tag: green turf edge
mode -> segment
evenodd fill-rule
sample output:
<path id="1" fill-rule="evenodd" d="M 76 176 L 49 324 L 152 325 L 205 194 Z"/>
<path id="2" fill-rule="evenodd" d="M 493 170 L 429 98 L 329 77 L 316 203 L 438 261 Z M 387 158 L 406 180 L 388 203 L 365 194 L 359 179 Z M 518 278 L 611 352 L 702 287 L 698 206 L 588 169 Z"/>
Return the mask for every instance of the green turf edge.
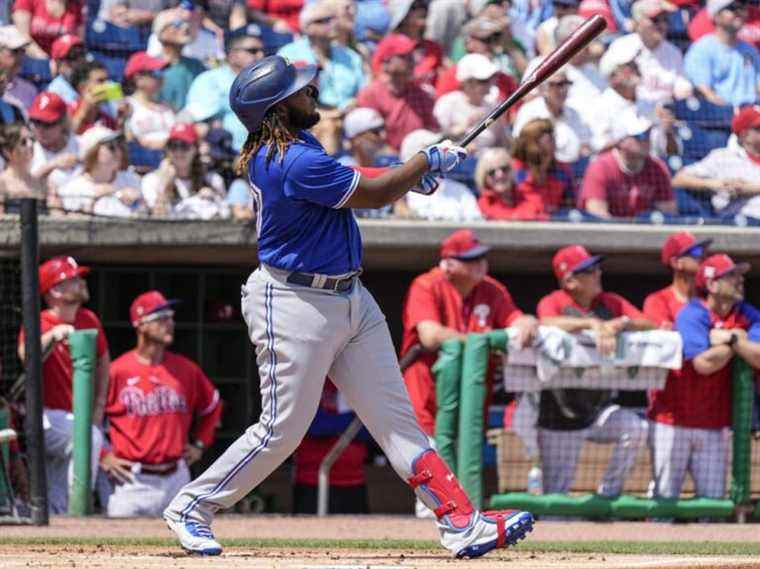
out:
<path id="1" fill-rule="evenodd" d="M 525 541 L 518 546 L 517 550 L 537 553 L 550 552 L 616 554 L 689 555 L 726 556 L 760 556 L 760 542 L 695 542 L 681 541 L 675 542 L 629 541 Z M 316 539 L 265 539 L 233 538 L 220 540 L 224 546 L 236 548 L 347 549 L 430 550 L 441 548 L 438 542 L 425 540 L 400 540 L 392 539 L 360 540 L 352 539 L 338 540 Z M 137 546 L 176 547 L 176 542 L 169 538 L 116 538 L 110 537 L 98 538 L 88 537 L 72 538 L 50 537 L 0 537 L 0 545 L 78 545 Z"/>

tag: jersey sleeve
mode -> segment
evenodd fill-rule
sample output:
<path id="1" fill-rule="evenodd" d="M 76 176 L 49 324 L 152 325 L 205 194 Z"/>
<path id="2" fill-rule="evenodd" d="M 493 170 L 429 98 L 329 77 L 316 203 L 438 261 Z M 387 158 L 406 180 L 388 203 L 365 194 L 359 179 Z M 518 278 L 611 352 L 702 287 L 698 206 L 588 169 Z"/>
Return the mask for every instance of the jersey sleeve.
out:
<path id="1" fill-rule="evenodd" d="M 538 319 L 545 318 L 562 316 L 562 308 L 556 300 L 555 295 L 551 294 L 543 297 L 539 302 L 537 306 L 537 315 Z"/>
<path id="2" fill-rule="evenodd" d="M 201 367 L 195 366 L 196 370 L 195 376 L 196 390 L 196 394 L 194 411 L 196 419 L 192 440 L 200 440 L 207 448 L 212 445 L 214 438 L 214 432 L 220 420 L 222 409 L 219 392 L 200 368 Z"/>
<path id="3" fill-rule="evenodd" d="M 516 305 L 506 287 L 501 287 L 495 290 L 494 301 L 496 305 L 496 316 L 494 320 L 494 326 L 497 328 L 504 328 L 509 326 L 519 317 L 524 314 Z"/>
<path id="4" fill-rule="evenodd" d="M 742 312 L 749 322 L 749 326 L 747 330 L 747 338 L 754 342 L 760 342 L 760 310 L 745 302 L 741 306 Z"/>
<path id="5" fill-rule="evenodd" d="M 622 296 L 612 293 L 608 293 L 608 299 L 612 301 L 611 304 L 612 304 L 611 308 L 614 308 L 616 317 L 621 316 L 625 316 L 631 319 L 647 319 L 643 312 Z"/>
<path id="6" fill-rule="evenodd" d="M 409 290 L 404 308 L 404 312 L 403 316 L 406 329 L 414 329 L 421 321 L 430 321 L 441 322 L 442 318 L 432 285 L 432 283 L 417 279 L 412 284 Z"/>
<path id="7" fill-rule="evenodd" d="M 680 311 L 676 319 L 676 330 L 680 333 L 683 343 L 683 354 L 685 360 L 691 360 L 708 349 L 710 346 L 709 336 L 710 324 L 709 314 L 704 310 L 700 310 L 692 304 L 690 304 Z"/>
<path id="8" fill-rule="evenodd" d="M 644 302 L 643 309 L 644 316 L 662 328 L 666 324 L 672 325 L 673 324 L 669 319 L 667 304 L 660 294 L 654 293 L 647 296 Z"/>
<path id="9" fill-rule="evenodd" d="M 356 189 L 360 178 L 359 172 L 341 164 L 337 161 L 323 152 L 316 149 L 308 148 L 291 161 L 287 169 L 284 187 L 284 193 L 288 198 L 303 200 L 327 207 L 338 209 L 344 206 Z"/>

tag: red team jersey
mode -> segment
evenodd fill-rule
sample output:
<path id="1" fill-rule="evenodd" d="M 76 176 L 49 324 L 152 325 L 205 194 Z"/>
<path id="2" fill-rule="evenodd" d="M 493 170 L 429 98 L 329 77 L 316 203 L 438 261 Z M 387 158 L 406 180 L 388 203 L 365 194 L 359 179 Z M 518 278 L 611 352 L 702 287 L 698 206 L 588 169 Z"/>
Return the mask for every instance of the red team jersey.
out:
<path id="1" fill-rule="evenodd" d="M 673 329 L 677 314 L 687 302 L 678 297 L 673 290 L 672 286 L 668 286 L 647 296 L 644 302 L 643 311 L 646 317 L 662 329 Z"/>
<path id="2" fill-rule="evenodd" d="M 434 321 L 462 333 L 473 332 L 483 332 L 506 327 L 523 314 L 515 305 L 505 286 L 488 276 L 464 299 L 439 268 L 435 268 L 415 278 L 406 297 L 402 315 L 404 332 L 401 353 L 402 357 L 411 347 L 420 342 L 416 327 L 421 321 Z M 436 354 L 425 353 L 404 371 L 404 380 L 420 426 L 429 435 L 433 435 L 436 409 L 435 381 L 431 368 L 436 359 Z"/>
<path id="3" fill-rule="evenodd" d="M 111 364 L 109 388 L 105 412 L 110 424 L 110 437 L 114 453 L 121 458 L 145 464 L 160 464 L 175 461 L 181 458 L 190 432 L 193 440 L 200 440 L 207 448 L 212 444 L 214 431 L 221 414 L 221 407 L 218 392 L 199 366 L 183 356 L 166 351 L 162 363 L 155 365 L 144 364 L 137 358 L 136 351 L 132 350 L 122 355 Z"/>
<path id="4" fill-rule="evenodd" d="M 56 342 L 50 354 L 43 364 L 42 374 L 43 378 L 43 404 L 44 408 L 72 411 L 72 396 L 73 367 L 69 348 L 67 342 Z M 91 311 L 85 308 L 80 308 L 72 325 L 76 330 L 95 329 L 99 332 L 96 337 L 96 353 L 99 360 L 109 349 L 101 323 L 96 315 Z M 67 323 L 61 321 L 51 310 L 43 310 L 41 314 L 41 335 L 58 325 Z M 19 346 L 24 343 L 24 332 L 22 328 L 19 335 Z"/>
<path id="5" fill-rule="evenodd" d="M 640 310 L 620 295 L 608 292 L 601 292 L 593 301 L 589 308 L 584 308 L 577 304 L 571 296 L 564 290 L 557 290 L 542 298 L 537 307 L 537 317 L 542 318 L 564 316 L 586 316 L 592 314 L 606 320 L 622 316 L 626 316 L 632 319 L 641 319 L 645 318 Z"/>

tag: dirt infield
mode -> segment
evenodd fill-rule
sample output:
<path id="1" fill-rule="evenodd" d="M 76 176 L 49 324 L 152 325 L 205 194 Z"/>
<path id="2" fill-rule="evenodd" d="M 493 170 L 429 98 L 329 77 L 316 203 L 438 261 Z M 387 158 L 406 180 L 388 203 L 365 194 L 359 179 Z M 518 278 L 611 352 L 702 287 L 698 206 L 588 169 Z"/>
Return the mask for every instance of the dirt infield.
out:
<path id="1" fill-rule="evenodd" d="M 214 526 L 218 539 L 232 544 L 220 558 L 207 559 L 187 556 L 170 544 L 154 545 L 114 544 L 114 540 L 166 539 L 171 535 L 160 520 L 108 520 L 100 518 L 78 519 L 56 518 L 45 528 L 0 526 L 0 565 L 3 569 L 68 567 L 86 569 L 119 567 L 142 569 L 244 568 L 248 569 L 283 568 L 325 569 L 330 568 L 442 568 L 474 567 L 485 569 L 498 567 L 534 569 L 725 569 L 760 569 L 760 558 L 751 556 L 653 555 L 547 552 L 516 550 L 494 552 L 483 559 L 468 561 L 454 560 L 441 548 L 356 548 L 340 545 L 339 540 L 413 540 L 428 542 L 436 539 L 437 534 L 432 522 L 405 517 L 385 516 L 348 517 L 336 516 L 325 520 L 312 517 L 266 516 L 220 516 Z M 645 523 L 538 522 L 529 543 L 547 543 L 588 541 L 717 542 L 760 542 L 759 525 L 709 524 L 678 525 Z M 336 540 L 336 548 L 278 547 L 241 547 L 235 540 L 251 539 Z M 88 545 L 66 544 L 66 539 L 78 540 L 93 539 Z"/>

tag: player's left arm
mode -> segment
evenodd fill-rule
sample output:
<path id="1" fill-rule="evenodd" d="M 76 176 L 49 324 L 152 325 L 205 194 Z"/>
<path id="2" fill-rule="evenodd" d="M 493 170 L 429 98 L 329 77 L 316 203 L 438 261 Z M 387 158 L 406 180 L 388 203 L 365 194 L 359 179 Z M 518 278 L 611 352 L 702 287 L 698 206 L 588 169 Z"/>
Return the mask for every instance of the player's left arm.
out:
<path id="1" fill-rule="evenodd" d="M 214 441 L 214 432 L 220 422 L 222 407 L 219 392 L 198 366 L 197 371 L 196 386 L 197 392 L 193 412 L 195 417 L 194 426 L 185 449 L 185 458 L 189 465 L 200 458 L 204 450 L 210 447 Z"/>
<path id="2" fill-rule="evenodd" d="M 538 328 L 538 321 L 535 316 L 523 313 L 516 305 L 505 286 L 500 292 L 498 300 L 499 309 L 498 312 L 499 320 L 495 325 L 500 328 L 505 327 L 514 327 L 518 332 L 518 341 L 520 346 L 528 346 L 532 344 L 534 338 Z"/>

